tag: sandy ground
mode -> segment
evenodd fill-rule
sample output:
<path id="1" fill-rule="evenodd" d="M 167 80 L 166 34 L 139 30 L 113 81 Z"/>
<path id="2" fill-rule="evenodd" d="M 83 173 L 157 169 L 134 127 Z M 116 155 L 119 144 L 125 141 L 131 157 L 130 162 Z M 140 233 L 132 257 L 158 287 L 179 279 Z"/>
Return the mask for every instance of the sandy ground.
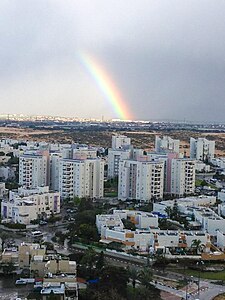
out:
<path id="1" fill-rule="evenodd" d="M 60 131 L 42 130 L 28 129 L 22 128 L 18 128 L 4 127 L 0 127 L 0 133 L 5 134 L 15 134 L 24 136 L 25 135 L 39 135 L 43 134 L 60 133 L 64 131 Z"/>

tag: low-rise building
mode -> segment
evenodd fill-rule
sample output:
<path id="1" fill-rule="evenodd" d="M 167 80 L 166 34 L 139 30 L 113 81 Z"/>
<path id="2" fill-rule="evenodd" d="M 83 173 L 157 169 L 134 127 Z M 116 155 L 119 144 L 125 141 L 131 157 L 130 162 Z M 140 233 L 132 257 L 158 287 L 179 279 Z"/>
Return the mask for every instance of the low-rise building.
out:
<path id="1" fill-rule="evenodd" d="M 3 199 L 1 207 L 1 215 L 2 219 L 6 221 L 28 225 L 33 220 L 40 218 L 49 218 L 52 214 L 56 214 L 60 213 L 60 194 L 57 192 L 50 192 L 48 187 L 39 187 L 35 189 L 18 188 L 18 192 L 10 191 L 9 198 Z"/>

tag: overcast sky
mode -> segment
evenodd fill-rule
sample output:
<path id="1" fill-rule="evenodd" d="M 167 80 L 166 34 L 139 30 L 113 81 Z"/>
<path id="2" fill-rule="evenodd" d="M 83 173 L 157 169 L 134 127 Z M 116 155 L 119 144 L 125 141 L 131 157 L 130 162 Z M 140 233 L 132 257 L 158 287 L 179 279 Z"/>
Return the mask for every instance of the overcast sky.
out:
<path id="1" fill-rule="evenodd" d="M 225 121 L 225 0 L 217 0 L 101 0 L 0 0 L 0 85 L 1 113 L 39 114 L 83 117 L 108 118 L 116 118 L 117 116 L 111 105 L 81 62 L 80 53 L 86 52 L 97 58 L 116 84 L 135 119 L 169 119 L 209 121 Z"/>

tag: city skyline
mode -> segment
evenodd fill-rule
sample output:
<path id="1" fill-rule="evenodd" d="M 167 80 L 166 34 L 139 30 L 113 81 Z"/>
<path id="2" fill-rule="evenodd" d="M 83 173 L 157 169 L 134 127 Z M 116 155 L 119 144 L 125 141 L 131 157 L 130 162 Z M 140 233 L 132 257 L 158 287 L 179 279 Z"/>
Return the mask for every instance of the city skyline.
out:
<path id="1" fill-rule="evenodd" d="M 222 1 L 181 1 L 173 0 L 169 2 L 161 1 L 125 1 L 118 3 L 111 1 L 59 1 L 6 1 L 0 2 L 1 25 L 0 74 L 1 112 L 6 114 L 45 115 L 100 119 L 127 119 L 129 115 L 134 120 L 171 120 L 214 121 L 223 122 L 225 105 L 224 68 L 224 61 L 223 57 L 225 48 L 224 35 L 225 22 L 223 16 L 225 5 Z M 85 53 L 99 63 L 96 65 L 103 70 L 106 77 L 91 73 L 90 63 L 89 70 L 80 57 Z"/>

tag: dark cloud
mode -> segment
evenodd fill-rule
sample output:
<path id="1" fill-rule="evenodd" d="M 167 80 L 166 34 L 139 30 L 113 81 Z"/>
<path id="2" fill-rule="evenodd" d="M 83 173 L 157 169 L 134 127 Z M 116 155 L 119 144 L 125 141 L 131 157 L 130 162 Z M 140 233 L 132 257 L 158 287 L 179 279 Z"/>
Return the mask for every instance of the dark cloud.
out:
<path id="1" fill-rule="evenodd" d="M 62 1 L 58 0 L 2 0 L 0 4 L 0 79 L 1 111 L 7 113 L 56 114 L 89 117 L 116 117 L 115 113 L 79 59 L 79 52 L 86 51 L 97 57 L 113 77 L 129 105 L 136 119 L 181 119 L 205 121 L 224 121 L 225 101 L 225 38 L 224 1 L 194 0 L 140 0 L 109 1 L 99 0 L 66 0 Z"/>

